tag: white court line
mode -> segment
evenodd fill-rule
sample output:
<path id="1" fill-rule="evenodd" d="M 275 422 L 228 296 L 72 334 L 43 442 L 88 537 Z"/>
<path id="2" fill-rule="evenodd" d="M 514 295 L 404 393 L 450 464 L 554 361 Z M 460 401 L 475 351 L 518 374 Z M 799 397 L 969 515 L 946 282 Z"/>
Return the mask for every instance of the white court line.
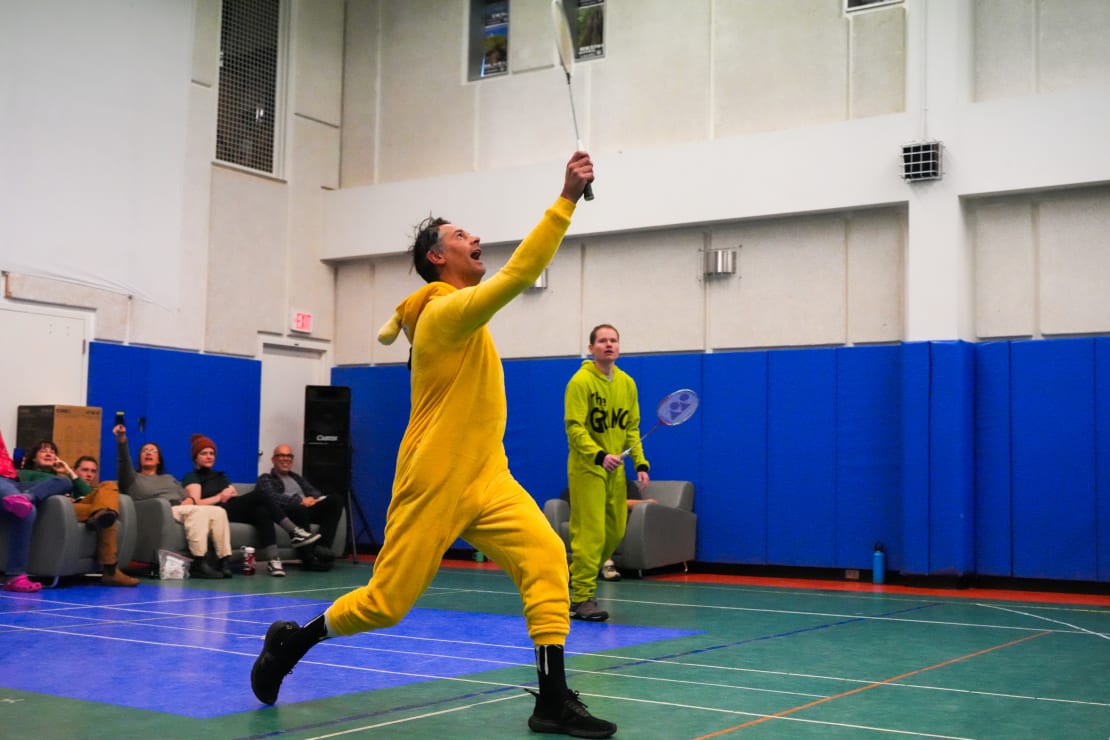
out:
<path id="1" fill-rule="evenodd" d="M 946 620 L 933 620 L 886 616 L 878 616 L 862 614 L 778 609 L 716 605 L 697 604 L 637 599 L 624 599 L 600 596 L 596 597 L 599 603 L 626 604 L 641 606 L 734 612 L 742 612 L 815 617 L 860 621 L 880 621 L 944 626 L 965 627 L 1034 632 L 1041 632 L 1046 629 L 1042 626 L 1030 627 L 963 622 Z M 470 593 L 483 594 L 508 595 L 515 592 L 475 589 Z M 1049 630 L 1066 634 L 1067 630 Z"/>
<path id="2" fill-rule="evenodd" d="M 514 695 L 465 705 L 449 709 L 426 713 L 408 718 L 389 721 L 350 729 L 325 735 L 316 736 L 307 740 L 321 740 L 380 728 L 409 722 L 466 710 L 485 705 L 527 697 L 523 695 L 519 697 Z"/>
<path id="3" fill-rule="evenodd" d="M 855 684 L 873 684 L 874 680 L 857 679 L 790 672 L 653 659 L 609 653 L 575 653 L 570 655 L 590 656 L 612 660 L 707 669 L 718 671 L 751 673 L 823 680 Z M 39 632 L 91 639 L 96 639 L 180 649 L 191 649 L 252 658 L 257 654 L 197 645 L 184 645 L 178 642 L 166 642 L 81 633 L 59 629 L 12 626 L 20 631 Z M 425 679 L 444 680 L 498 687 L 524 687 L 514 684 L 461 677 L 388 670 L 331 662 L 301 660 L 303 664 Z M 1026 701 L 1042 701 L 1090 706 L 1110 706 L 1110 703 L 1042 697 L 929 686 L 895 682 L 883 685 L 905 688 L 933 690 Z M 568 673 L 676 683 L 688 683 L 747 691 L 778 693 L 808 697 L 822 697 L 827 696 L 724 684 L 715 684 L 645 676 L 634 676 L 611 671 L 599 671 L 567 668 Z M 491 663 L 500 663 L 508 667 L 531 668 L 533 663 L 517 663 L 414 652 L 388 650 L 329 641 L 326 646 L 347 650 L 366 650 Z M 444 643 L 525 649 L 531 652 L 532 648 L 453 640 L 433 640 L 429 638 L 412 638 Z M 150 625 L 180 631 L 211 633 L 211 631 L 170 625 Z M 227 637 L 260 640 L 262 635 L 222 632 Z M 742 715 L 760 717 L 767 716 L 753 713 L 733 712 Z M 649 702 L 681 707 L 685 705 L 662 702 Z M 625 699 L 631 701 L 644 701 L 627 697 L 607 697 Z M 795 718 L 780 718 L 796 721 L 812 721 Z M 390 636 L 372 632 L 368 635 Z M 877 731 L 898 731 L 873 728 Z M 703 708 L 709 711 L 727 711 Z"/>
<path id="4" fill-rule="evenodd" d="M 1097 632 L 1069 623 L 1049 618 L 1045 616 L 1032 614 L 1015 609 L 998 605 L 982 603 L 977 603 L 978 606 L 1009 612 L 1066 626 L 1078 631 L 1105 639 L 1110 639 L 1110 635 L 1103 633 Z"/>
<path id="5" fill-rule="evenodd" d="M 781 716 L 673 702 L 639 699 L 627 697 L 597 694 L 581 694 L 590 698 L 598 698 L 707 712 L 737 716 L 793 722 L 830 727 L 864 730 L 873 732 L 931 738 L 942 740 L 974 740 L 971 738 L 934 734 L 922 732 L 802 718 L 790 716 Z M 370 725 L 366 725 L 329 734 L 311 737 L 307 740 L 321 740 L 385 727 L 413 722 L 432 717 L 473 708 L 502 701 L 528 697 L 524 696 L 512 696 L 469 704 L 458 707 Z"/>

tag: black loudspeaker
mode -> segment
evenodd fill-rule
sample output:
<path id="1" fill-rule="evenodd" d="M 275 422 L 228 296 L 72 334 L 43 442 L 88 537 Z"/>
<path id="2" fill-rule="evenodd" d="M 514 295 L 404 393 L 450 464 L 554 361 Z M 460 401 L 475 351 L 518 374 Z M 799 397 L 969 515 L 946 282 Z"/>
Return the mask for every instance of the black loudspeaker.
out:
<path id="1" fill-rule="evenodd" d="M 308 444 L 303 447 L 302 476 L 323 493 L 332 496 L 346 496 L 350 488 L 351 470 L 351 449 L 347 446 Z"/>
<path id="2" fill-rule="evenodd" d="M 306 445 L 334 445 L 346 448 L 350 446 L 350 388 L 345 386 L 306 386 L 304 422 L 304 441 Z"/>

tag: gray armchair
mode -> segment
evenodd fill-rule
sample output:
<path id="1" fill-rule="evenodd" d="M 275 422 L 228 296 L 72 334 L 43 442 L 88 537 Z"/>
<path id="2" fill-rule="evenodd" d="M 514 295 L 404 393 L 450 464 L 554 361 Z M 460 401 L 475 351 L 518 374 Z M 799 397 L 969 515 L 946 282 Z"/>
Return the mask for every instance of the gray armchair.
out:
<path id="1" fill-rule="evenodd" d="M 138 522 L 138 535 L 133 559 L 157 566 L 159 549 L 167 549 L 190 557 L 185 536 L 184 527 L 173 519 L 171 505 L 163 499 L 150 499 L 133 502 Z M 230 528 L 233 561 L 241 559 L 241 547 L 246 546 L 259 546 L 257 533 L 251 524 L 232 522 Z M 295 560 L 299 558 L 292 546 L 288 533 L 278 525 L 274 524 L 280 557 L 284 560 Z M 333 550 L 338 554 L 344 551 L 348 529 L 345 511 L 338 524 Z M 240 494 L 254 489 L 254 483 L 232 483 Z M 316 531 L 319 527 L 313 523 L 312 530 Z"/>
<path id="2" fill-rule="evenodd" d="M 697 517 L 693 511 L 694 497 L 694 484 L 689 481 L 652 480 L 641 496 L 645 499 L 655 499 L 656 503 L 637 504 L 630 512 L 625 536 L 612 557 L 618 569 L 636 571 L 642 575 L 643 571 L 680 563 L 686 564 L 695 558 Z M 568 501 L 561 497 L 547 500 L 544 506 L 544 513 L 549 522 L 567 546 L 568 557 L 572 557 L 569 539 L 570 506 Z M 629 487 L 635 486 L 635 481 L 629 481 Z"/>
<path id="3" fill-rule="evenodd" d="M 27 570 L 29 575 L 54 580 L 48 585 L 55 586 L 61 577 L 97 572 L 101 569 L 96 557 L 97 549 L 96 533 L 77 520 L 72 499 L 66 496 L 58 495 L 50 497 L 39 504 L 34 526 Z M 131 561 L 136 544 L 136 514 L 132 499 L 121 494 L 119 503 L 118 532 L 118 563 L 124 569 Z M 7 525 L 0 522 L 0 568 L 6 566 L 8 536 Z"/>

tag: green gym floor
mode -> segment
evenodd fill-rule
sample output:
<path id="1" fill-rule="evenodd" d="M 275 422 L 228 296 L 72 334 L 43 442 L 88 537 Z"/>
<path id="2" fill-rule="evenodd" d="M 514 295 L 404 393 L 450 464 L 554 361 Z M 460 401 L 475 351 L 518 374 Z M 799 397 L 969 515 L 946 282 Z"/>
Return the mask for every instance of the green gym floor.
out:
<path id="1" fill-rule="evenodd" d="M 1093 738 L 1110 738 L 1110 596 L 978 590 L 938 590 L 844 582 L 675 574 L 599 584 L 599 603 L 613 614 L 608 623 L 572 623 L 567 660 L 569 682 L 595 714 L 619 724 L 618 738 Z M 222 581 L 145 579 L 136 589 L 113 589 L 79 581 L 30 595 L 0 592 L 0 738 L 60 738 L 527 738 L 532 699 L 519 687 L 535 685 L 535 673 L 517 592 L 496 566 L 448 561 L 411 614 L 397 628 L 320 643 L 288 678 L 276 707 L 260 706 L 249 690 L 248 674 L 266 628 L 274 619 L 308 620 L 339 595 L 369 579 L 373 566 L 342 561 L 330 574 L 291 570 L 285 579 L 259 575 Z"/>

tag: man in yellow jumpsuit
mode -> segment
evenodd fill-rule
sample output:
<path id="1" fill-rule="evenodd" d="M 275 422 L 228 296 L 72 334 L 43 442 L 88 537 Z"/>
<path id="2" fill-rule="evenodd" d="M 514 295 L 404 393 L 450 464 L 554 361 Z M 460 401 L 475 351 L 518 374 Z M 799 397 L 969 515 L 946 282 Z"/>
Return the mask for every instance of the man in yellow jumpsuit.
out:
<path id="1" fill-rule="evenodd" d="M 565 683 L 563 647 L 569 630 L 568 580 L 563 545 L 529 494 L 511 477 L 503 444 L 507 413 L 502 365 L 486 325 L 496 312 L 534 283 L 555 254 L 586 184 L 593 179 L 592 161 L 585 152 L 576 152 L 567 164 L 562 193 L 500 271 L 483 283 L 480 238 L 442 219 L 429 218 L 418 227 L 412 250 L 415 269 L 428 284 L 405 299 L 379 333 L 379 340 L 390 344 L 402 330 L 411 343 L 411 415 L 400 448 L 383 544 L 369 584 L 339 597 L 326 611 L 300 628 L 295 622 L 277 621 L 269 627 L 261 653 L 251 670 L 251 688 L 262 703 L 275 703 L 283 678 L 313 645 L 324 639 L 392 626 L 400 621 L 436 576 L 442 553 L 461 536 L 509 573 L 522 595 L 529 634 L 535 645 L 539 684 L 535 707 L 528 723 L 532 731 L 604 738 L 616 733 L 616 725 L 592 716 Z"/>

